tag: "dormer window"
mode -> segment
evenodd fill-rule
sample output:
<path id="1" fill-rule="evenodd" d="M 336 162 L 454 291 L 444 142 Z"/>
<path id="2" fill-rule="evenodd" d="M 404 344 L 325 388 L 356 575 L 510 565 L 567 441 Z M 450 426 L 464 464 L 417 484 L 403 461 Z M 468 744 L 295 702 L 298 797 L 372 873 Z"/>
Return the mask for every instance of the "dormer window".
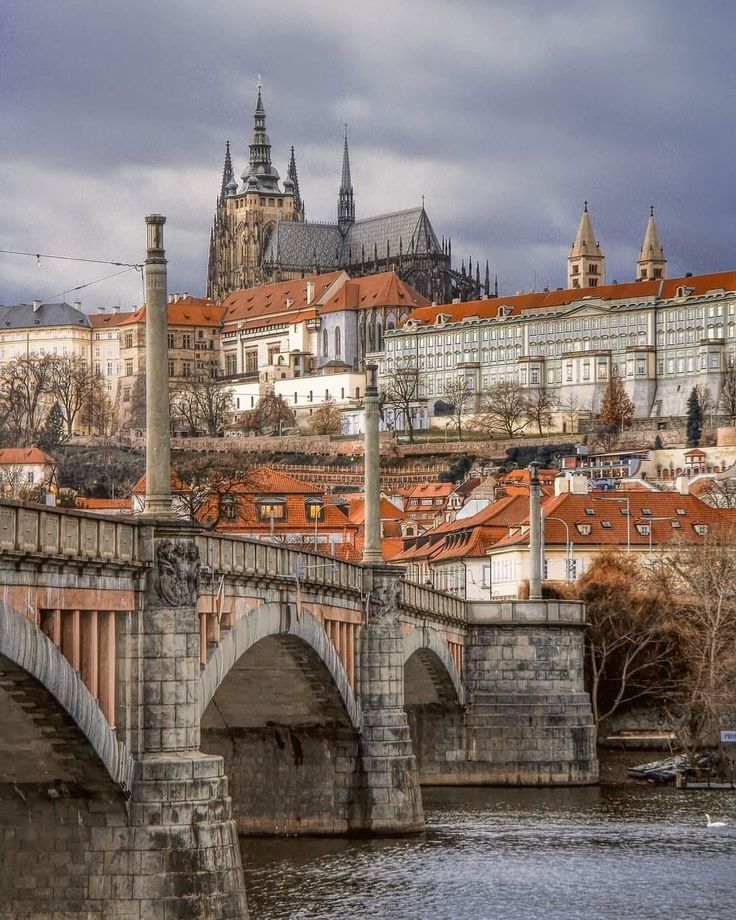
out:
<path id="1" fill-rule="evenodd" d="M 695 523 L 693 526 L 694 532 L 700 536 L 706 536 L 708 533 L 708 525 L 703 523 Z"/>
<path id="2" fill-rule="evenodd" d="M 649 535 L 651 531 L 651 524 L 647 522 L 645 523 L 638 523 L 636 526 L 638 533 L 645 536 Z"/>
<path id="3" fill-rule="evenodd" d="M 587 522 L 581 522 L 576 524 L 578 532 L 582 535 L 590 535 L 591 531 L 591 524 Z"/>
<path id="4" fill-rule="evenodd" d="M 652 512 L 650 508 L 642 508 L 640 513 L 644 516 L 651 516 Z"/>
<path id="5" fill-rule="evenodd" d="M 287 516 L 286 507 L 286 502 L 284 498 L 259 498 L 255 500 L 257 520 L 267 522 L 279 520 L 279 521 L 286 520 Z"/>
<path id="6" fill-rule="evenodd" d="M 607 520 L 603 520 L 602 522 L 601 520 L 601 527 L 604 529 L 611 529 L 612 525 L 611 521 Z"/>
<path id="7" fill-rule="evenodd" d="M 685 509 L 679 508 L 676 509 L 676 514 L 679 516 L 684 516 L 687 514 L 686 513 Z"/>
<path id="8" fill-rule="evenodd" d="M 596 513 L 594 508 L 588 507 L 585 510 L 585 514 L 588 516 L 595 516 Z"/>

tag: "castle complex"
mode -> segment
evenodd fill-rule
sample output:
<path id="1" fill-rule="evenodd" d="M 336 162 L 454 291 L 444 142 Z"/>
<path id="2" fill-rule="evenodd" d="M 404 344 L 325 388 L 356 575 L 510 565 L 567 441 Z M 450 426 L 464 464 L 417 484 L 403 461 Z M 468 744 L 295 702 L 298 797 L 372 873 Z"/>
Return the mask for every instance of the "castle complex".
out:
<path id="1" fill-rule="evenodd" d="M 259 83 L 248 163 L 237 182 L 228 141 L 226 147 L 223 175 L 211 232 L 207 279 L 207 296 L 219 301 L 233 291 L 275 281 L 284 281 L 344 269 L 353 278 L 392 270 L 427 299 L 442 303 L 455 298 L 479 297 L 483 289 L 489 294 L 490 281 L 487 267 L 483 286 L 477 261 L 474 278 L 471 270 L 454 271 L 451 265 L 451 240 L 439 239 L 423 206 L 356 221 L 347 134 L 345 136 L 336 223 L 307 223 L 304 202 L 301 196 L 293 146 L 284 183 L 271 161 L 271 145 L 266 129 L 266 116 Z"/>
<path id="2" fill-rule="evenodd" d="M 416 369 L 418 376 L 417 420 L 431 417 L 453 383 L 461 377 L 476 395 L 501 380 L 514 380 L 530 392 L 548 389 L 557 405 L 595 415 L 612 374 L 617 374 L 624 382 L 638 418 L 683 416 L 692 386 L 706 386 L 718 406 L 726 371 L 736 363 L 736 271 L 667 279 L 667 260 L 651 210 L 636 268 L 636 282 L 606 284 L 603 252 L 594 234 L 587 203 L 568 260 L 568 289 L 525 293 L 469 302 L 416 308 L 402 327 L 386 334 L 380 372 L 386 377 L 398 369 Z"/>

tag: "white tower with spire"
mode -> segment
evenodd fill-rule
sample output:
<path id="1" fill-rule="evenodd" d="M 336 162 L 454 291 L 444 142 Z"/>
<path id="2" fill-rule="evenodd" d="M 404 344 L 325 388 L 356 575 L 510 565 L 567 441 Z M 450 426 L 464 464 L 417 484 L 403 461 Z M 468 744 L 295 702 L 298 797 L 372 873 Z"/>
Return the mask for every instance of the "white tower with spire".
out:
<path id="1" fill-rule="evenodd" d="M 567 285 L 568 289 L 602 286 L 605 282 L 605 274 L 604 257 L 594 234 L 588 208 L 588 202 L 584 201 L 584 208 L 577 234 L 568 259 Z"/>
<path id="2" fill-rule="evenodd" d="M 654 217 L 654 208 L 652 204 L 639 259 L 637 261 L 637 280 L 659 280 L 667 277 L 666 270 L 667 260 L 664 253 L 664 249 L 660 239 Z"/>

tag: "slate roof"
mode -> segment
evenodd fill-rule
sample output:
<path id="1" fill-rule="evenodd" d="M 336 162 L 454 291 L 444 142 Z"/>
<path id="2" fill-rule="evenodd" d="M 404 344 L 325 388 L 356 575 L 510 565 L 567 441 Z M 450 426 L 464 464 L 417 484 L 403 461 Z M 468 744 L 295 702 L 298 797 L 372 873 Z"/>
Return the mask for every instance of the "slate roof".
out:
<path id="1" fill-rule="evenodd" d="M 390 256 L 398 257 L 401 246 L 404 255 L 441 252 L 441 247 L 424 208 L 414 208 L 356 221 L 350 225 L 343 238 L 337 224 L 316 224 L 278 221 L 264 252 L 264 262 L 272 261 L 284 266 L 312 269 L 316 263 L 318 267 L 359 264 L 364 253 L 366 262 L 372 261 L 376 253 L 381 261 Z"/>
<path id="2" fill-rule="evenodd" d="M 35 326 L 47 327 L 58 326 L 80 326 L 91 329 L 91 323 L 89 317 L 66 302 L 60 303 L 44 303 L 34 312 L 33 304 L 23 303 L 0 308 L 0 328 L 12 328 L 16 329 L 31 328 Z"/>

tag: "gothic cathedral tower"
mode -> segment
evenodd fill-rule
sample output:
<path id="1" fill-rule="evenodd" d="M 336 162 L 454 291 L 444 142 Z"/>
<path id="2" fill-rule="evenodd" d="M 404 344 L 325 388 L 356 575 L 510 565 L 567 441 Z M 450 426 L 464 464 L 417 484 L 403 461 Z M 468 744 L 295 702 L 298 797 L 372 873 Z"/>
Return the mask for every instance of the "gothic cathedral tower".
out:
<path id="1" fill-rule="evenodd" d="M 221 187 L 210 237 L 206 296 L 218 300 L 234 289 L 250 287 L 263 282 L 262 255 L 277 221 L 304 221 L 304 206 L 300 196 L 293 146 L 283 189 L 279 185 L 280 175 L 271 163 L 271 145 L 266 129 L 266 116 L 259 81 L 254 116 L 254 128 L 249 150 L 248 165 L 242 173 L 240 186 L 235 178 L 229 146 L 227 141 Z"/>

